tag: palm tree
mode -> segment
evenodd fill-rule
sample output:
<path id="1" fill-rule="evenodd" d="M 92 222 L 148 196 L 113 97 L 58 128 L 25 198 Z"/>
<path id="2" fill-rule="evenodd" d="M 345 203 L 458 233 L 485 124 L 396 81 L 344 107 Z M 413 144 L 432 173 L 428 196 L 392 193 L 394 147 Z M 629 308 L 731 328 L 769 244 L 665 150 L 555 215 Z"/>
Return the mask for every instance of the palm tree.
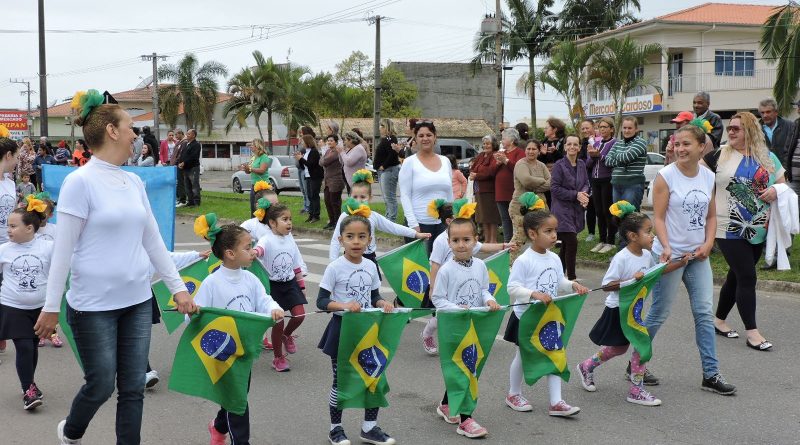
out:
<path id="1" fill-rule="evenodd" d="M 646 65 L 651 57 L 662 53 L 662 45 L 656 44 L 639 45 L 627 35 L 623 40 L 614 38 L 603 42 L 600 50 L 594 54 L 588 78 L 594 86 L 606 89 L 610 93 L 615 105 L 615 128 L 619 131 L 623 111 L 628 93 L 638 88 L 655 87 L 660 93 L 660 88 L 654 79 L 632 75 L 638 68 Z"/>
<path id="2" fill-rule="evenodd" d="M 790 112 L 792 103 L 797 95 L 800 81 L 800 69 L 797 64 L 800 59 L 800 5 L 791 0 L 788 5 L 776 9 L 774 13 L 770 16 L 762 27 L 761 50 L 765 57 L 773 63 L 777 62 L 777 73 L 773 91 L 781 114 Z"/>
<path id="3" fill-rule="evenodd" d="M 559 15 L 561 38 L 578 39 L 594 35 L 612 29 L 640 21 L 634 16 L 634 12 L 639 12 L 641 8 L 639 0 L 566 0 L 563 8 Z"/>
<path id="4" fill-rule="evenodd" d="M 573 41 L 561 41 L 553 49 L 550 60 L 535 77 L 538 81 L 549 86 L 564 97 L 573 126 L 577 128 L 577 123 L 585 117 L 582 101 L 583 87 L 586 83 L 588 71 L 587 67 L 592 55 L 599 49 L 595 44 L 588 44 L 579 46 Z M 536 87 L 531 82 L 531 75 L 520 77 L 517 86 L 518 93 L 528 94 L 530 89 Z"/>
<path id="5" fill-rule="evenodd" d="M 526 58 L 529 66 L 529 73 L 535 73 L 534 64 L 535 59 L 547 54 L 552 43 L 552 37 L 556 28 L 556 16 L 548 9 L 554 6 L 554 0 L 538 0 L 535 6 L 530 0 L 506 0 L 510 16 L 501 18 L 503 32 L 501 36 L 501 45 L 503 49 L 501 56 L 503 63 Z M 486 35 L 478 33 L 474 46 L 477 55 L 471 60 L 474 66 L 479 67 L 483 61 L 493 62 L 495 58 L 494 35 Z M 536 125 L 536 115 L 535 88 L 530 88 L 531 121 L 535 131 Z M 530 83 L 535 84 L 535 76 Z"/>
<path id="6" fill-rule="evenodd" d="M 213 61 L 207 61 L 201 67 L 194 54 L 188 53 L 176 65 L 170 64 L 160 66 L 158 70 L 158 78 L 162 81 L 170 81 L 174 83 L 159 87 L 159 102 L 162 108 L 162 118 L 172 126 L 176 126 L 179 107 L 183 106 L 187 127 L 192 128 L 198 125 L 201 129 L 207 129 L 210 135 L 213 126 L 212 119 L 217 100 L 219 86 L 216 79 L 220 76 L 226 76 L 228 72 L 223 64 Z"/>
<path id="7" fill-rule="evenodd" d="M 322 134 L 321 122 L 319 118 L 324 115 L 331 115 L 327 108 L 332 99 L 333 79 L 332 74 L 325 72 L 320 72 L 307 79 L 304 83 L 304 93 L 309 106 L 315 115 L 320 132 Z"/>
<path id="8" fill-rule="evenodd" d="M 249 117 L 253 117 L 260 137 L 263 141 L 263 134 L 259 122 L 261 114 L 261 110 L 257 103 L 258 87 L 256 76 L 251 68 L 244 68 L 228 81 L 228 93 L 233 95 L 226 103 L 223 109 L 223 117 L 226 118 L 233 113 L 225 127 L 226 135 L 236 123 L 241 129 L 247 125 L 246 121 Z"/>
<path id="9" fill-rule="evenodd" d="M 278 108 L 280 113 L 284 116 L 285 123 L 289 132 L 297 130 L 300 126 L 307 125 L 315 125 L 317 122 L 317 117 L 307 94 L 308 90 L 303 79 L 303 77 L 310 72 L 307 67 L 286 65 L 278 68 L 277 72 L 281 86 L 282 96 L 279 102 Z"/>

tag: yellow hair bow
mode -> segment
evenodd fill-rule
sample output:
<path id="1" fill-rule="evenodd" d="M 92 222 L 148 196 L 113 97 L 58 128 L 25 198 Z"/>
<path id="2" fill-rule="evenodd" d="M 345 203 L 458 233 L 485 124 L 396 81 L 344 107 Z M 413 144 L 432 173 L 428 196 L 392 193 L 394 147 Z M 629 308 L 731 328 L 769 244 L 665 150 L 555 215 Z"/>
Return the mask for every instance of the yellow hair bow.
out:
<path id="1" fill-rule="evenodd" d="M 267 181 L 261 180 L 255 183 L 253 187 L 254 192 L 258 192 L 264 190 L 272 190 L 273 188 Z"/>
<path id="2" fill-rule="evenodd" d="M 213 244 L 216 238 L 216 236 L 221 230 L 217 225 L 217 217 L 215 213 L 209 213 L 198 217 L 197 217 L 194 223 L 194 230 L 195 234 L 209 241 Z"/>
<path id="3" fill-rule="evenodd" d="M 47 204 L 43 201 L 35 197 L 35 195 L 31 194 L 26 197 L 28 204 L 26 210 L 29 212 L 33 211 L 41 213 L 45 213 L 47 208 Z"/>
<path id="4" fill-rule="evenodd" d="M 260 198 L 257 202 L 256 207 L 257 207 L 253 214 L 259 221 L 263 221 L 266 214 L 267 209 L 271 206 L 271 202 L 266 198 Z M 263 180 L 259 182 L 264 182 Z"/>
<path id="5" fill-rule="evenodd" d="M 453 211 L 455 218 L 461 218 L 468 219 L 472 217 L 476 209 L 477 203 L 469 203 L 467 199 L 461 198 L 463 199 L 456 200 L 453 204 Z"/>
<path id="6" fill-rule="evenodd" d="M 0 138 L 10 138 L 10 132 L 5 125 L 0 125 Z"/>
<path id="7" fill-rule="evenodd" d="M 353 198 L 349 198 L 343 203 L 342 208 L 343 212 L 347 213 L 350 215 L 356 215 L 361 216 L 368 219 L 371 214 L 371 208 L 366 204 L 360 202 Z"/>
<path id="8" fill-rule="evenodd" d="M 635 207 L 626 200 L 621 200 L 616 202 L 609 207 L 609 210 L 612 215 L 618 218 L 622 218 L 626 215 L 632 213 L 636 211 Z"/>
<path id="9" fill-rule="evenodd" d="M 77 91 L 74 95 L 71 102 L 70 107 L 75 110 L 80 110 L 81 108 L 81 99 L 86 95 L 86 91 Z"/>
<path id="10" fill-rule="evenodd" d="M 427 211 L 428 215 L 436 219 L 439 219 L 439 209 L 447 202 L 445 199 L 439 198 L 440 199 L 435 199 L 430 202 L 427 207 Z"/>

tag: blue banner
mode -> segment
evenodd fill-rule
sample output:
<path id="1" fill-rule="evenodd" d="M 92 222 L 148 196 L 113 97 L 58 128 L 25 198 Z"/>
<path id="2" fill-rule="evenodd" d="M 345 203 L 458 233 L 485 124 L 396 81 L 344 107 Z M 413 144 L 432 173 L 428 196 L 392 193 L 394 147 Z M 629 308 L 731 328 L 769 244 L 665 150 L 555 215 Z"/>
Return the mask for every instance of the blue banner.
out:
<path id="1" fill-rule="evenodd" d="M 144 183 L 149 201 L 163 240 L 170 251 L 174 249 L 175 215 L 176 183 L 176 167 L 126 167 L 121 168 L 137 175 Z M 57 202 L 59 193 L 65 177 L 79 167 L 72 167 L 52 165 L 43 165 L 43 179 L 45 190 L 50 193 L 53 200 Z M 55 214 L 51 220 L 55 222 Z"/>

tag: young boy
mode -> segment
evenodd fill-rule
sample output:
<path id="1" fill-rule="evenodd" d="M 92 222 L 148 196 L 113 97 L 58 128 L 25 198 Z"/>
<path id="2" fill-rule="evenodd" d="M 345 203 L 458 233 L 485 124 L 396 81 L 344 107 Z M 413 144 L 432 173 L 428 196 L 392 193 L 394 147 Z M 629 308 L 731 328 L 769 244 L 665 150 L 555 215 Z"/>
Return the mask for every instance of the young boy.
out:
<path id="1" fill-rule="evenodd" d="M 34 184 L 30 182 L 30 175 L 23 173 L 21 177 L 22 181 L 17 187 L 18 203 L 24 202 L 25 197 L 31 194 L 35 194 L 36 190 Z"/>

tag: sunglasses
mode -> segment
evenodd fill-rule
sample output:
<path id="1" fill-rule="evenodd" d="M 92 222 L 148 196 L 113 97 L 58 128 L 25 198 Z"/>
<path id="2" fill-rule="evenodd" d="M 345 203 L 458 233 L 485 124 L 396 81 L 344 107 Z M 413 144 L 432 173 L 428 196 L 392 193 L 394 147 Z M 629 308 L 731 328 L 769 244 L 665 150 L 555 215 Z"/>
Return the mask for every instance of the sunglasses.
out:
<path id="1" fill-rule="evenodd" d="M 742 127 L 738 126 L 728 126 L 727 128 L 727 132 L 731 132 L 736 133 L 740 132 L 742 129 Z"/>
<path id="2" fill-rule="evenodd" d="M 432 125 L 434 121 L 430 120 L 420 120 L 422 121 L 417 121 L 415 124 L 415 128 L 418 128 L 422 126 L 423 125 Z"/>

